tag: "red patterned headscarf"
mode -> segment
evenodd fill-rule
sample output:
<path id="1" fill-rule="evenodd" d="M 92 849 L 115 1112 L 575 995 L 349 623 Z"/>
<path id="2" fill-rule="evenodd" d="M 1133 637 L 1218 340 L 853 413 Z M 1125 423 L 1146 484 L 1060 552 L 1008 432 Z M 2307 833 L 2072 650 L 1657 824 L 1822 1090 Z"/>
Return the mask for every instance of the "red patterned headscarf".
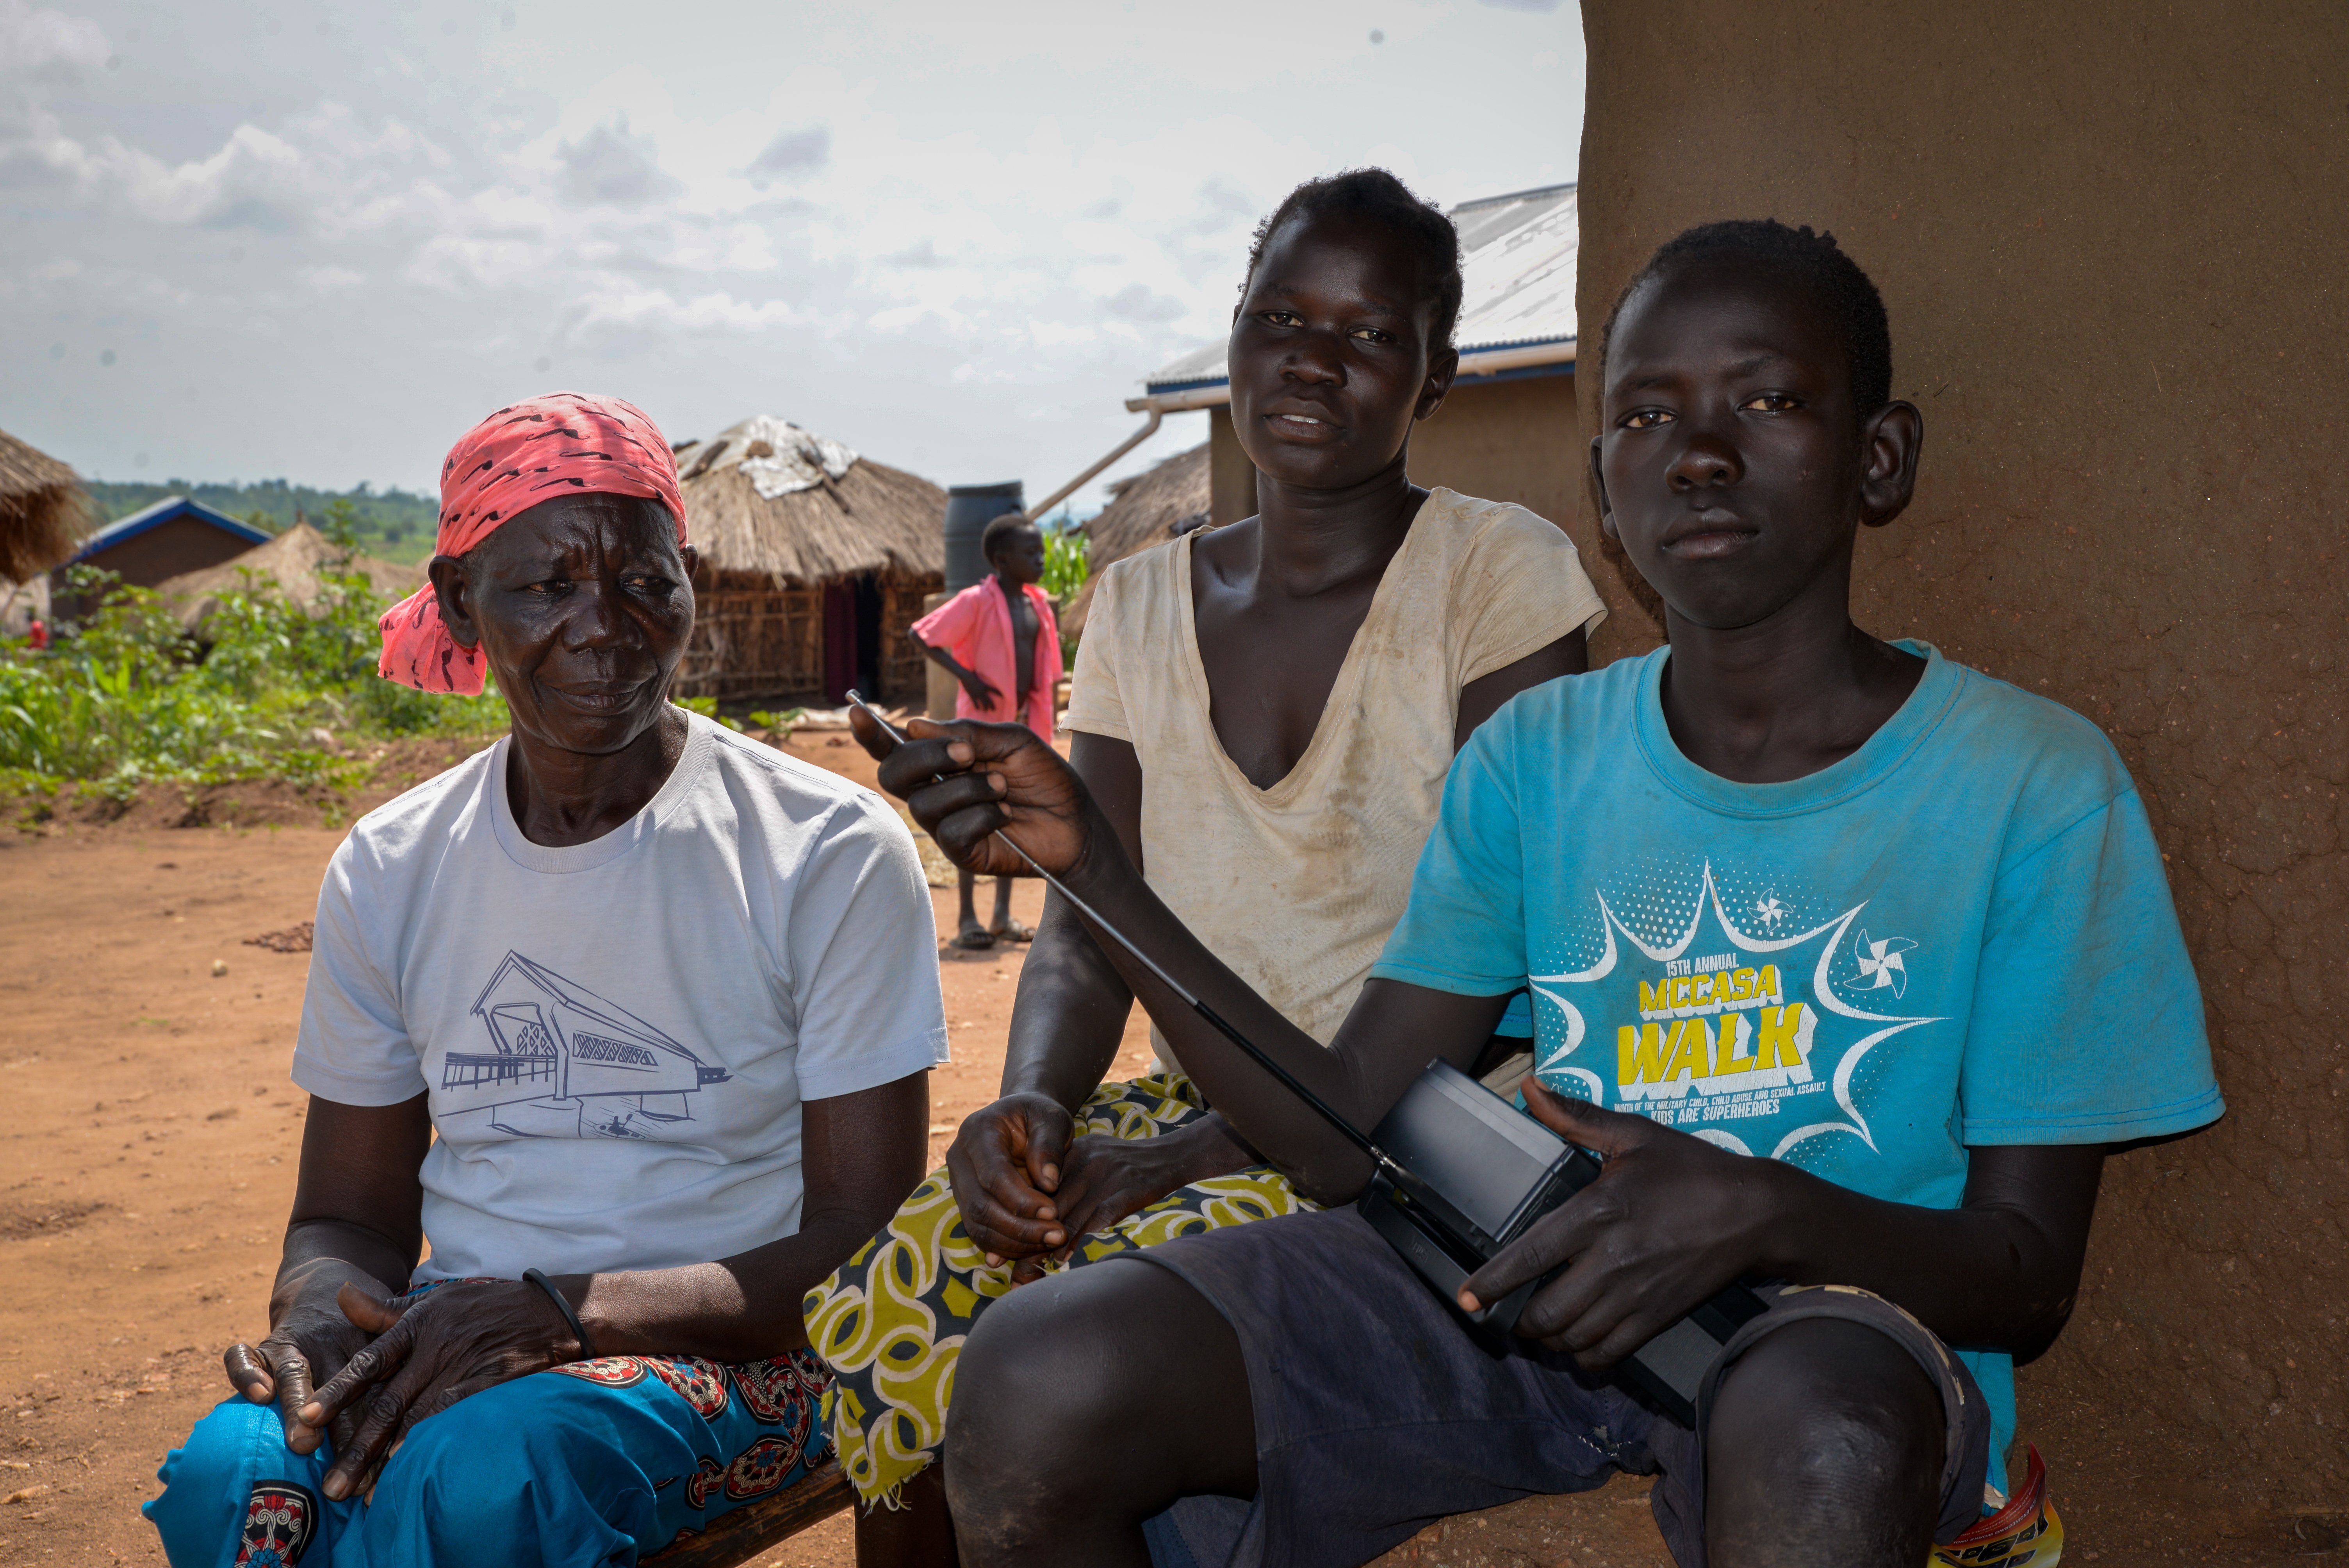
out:
<path id="1" fill-rule="evenodd" d="M 564 392 L 543 395 L 502 408 L 481 421 L 454 445 L 443 464 L 437 553 L 461 556 L 512 518 L 558 493 L 603 492 L 659 500 L 676 521 L 678 543 L 687 542 L 686 517 L 671 449 L 655 423 L 634 405 L 617 398 Z M 479 649 L 458 645 L 443 622 L 435 589 L 429 583 L 378 619 L 383 645 L 379 675 L 428 691 L 477 696 L 484 687 L 485 662 Z"/>

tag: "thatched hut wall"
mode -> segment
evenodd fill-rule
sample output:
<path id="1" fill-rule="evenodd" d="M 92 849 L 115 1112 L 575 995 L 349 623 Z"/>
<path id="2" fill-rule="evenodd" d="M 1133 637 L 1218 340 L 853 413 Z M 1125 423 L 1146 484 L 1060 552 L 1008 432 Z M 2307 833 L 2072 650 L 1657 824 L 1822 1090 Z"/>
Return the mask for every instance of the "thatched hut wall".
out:
<path id="1" fill-rule="evenodd" d="M 766 498 L 740 468 L 739 427 L 709 441 L 688 443 L 677 452 L 690 534 L 699 553 L 695 630 L 673 688 L 680 695 L 719 698 L 834 701 L 844 614 L 860 635 L 875 697 L 891 702 L 920 700 L 925 687 L 924 662 L 906 634 L 926 597 L 942 587 L 945 490 L 918 477 L 862 458 L 813 488 Z"/>
<path id="2" fill-rule="evenodd" d="M 696 626 L 674 688 L 682 696 L 707 696 L 728 701 L 760 698 L 830 700 L 826 686 L 825 602 L 828 589 L 846 584 L 790 585 L 761 575 L 711 573 L 706 570 L 697 580 Z M 879 601 L 877 691 L 864 694 L 891 703 L 916 700 L 925 690 L 925 661 L 905 633 L 921 614 L 924 597 L 939 592 L 943 573 L 922 576 L 894 573 L 874 574 Z"/>

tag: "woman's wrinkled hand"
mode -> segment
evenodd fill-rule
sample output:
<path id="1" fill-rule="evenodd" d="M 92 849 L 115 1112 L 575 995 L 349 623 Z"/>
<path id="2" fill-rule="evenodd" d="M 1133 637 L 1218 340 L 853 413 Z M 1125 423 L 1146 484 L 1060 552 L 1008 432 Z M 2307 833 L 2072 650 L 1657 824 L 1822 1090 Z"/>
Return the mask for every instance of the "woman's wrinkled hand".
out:
<path id="1" fill-rule="evenodd" d="M 1257 1155 L 1230 1134 L 1219 1117 L 1208 1117 L 1154 1138 L 1127 1140 L 1108 1136 L 1088 1136 L 1072 1140 L 1055 1194 L 1059 1212 L 1066 1215 L 1067 1240 L 1058 1250 L 1065 1256 L 1079 1238 L 1106 1228 L 1187 1185 L 1242 1169 L 1257 1161 Z"/>
<path id="2" fill-rule="evenodd" d="M 988 1265 L 1041 1255 L 1063 1245 L 1071 1233 L 1060 1221 L 1055 1191 L 1061 1181 L 1061 1167 L 1074 1136 L 1070 1111 L 1048 1096 L 1028 1093 L 1007 1096 L 963 1119 L 947 1154 L 948 1173 L 968 1234 L 985 1251 Z"/>
<path id="3" fill-rule="evenodd" d="M 331 1500 L 351 1496 L 416 1423 L 489 1387 L 579 1358 L 584 1348 L 554 1303 L 537 1286 L 519 1281 L 451 1283 L 422 1295 L 381 1301 L 347 1284 L 339 1295 L 339 1307 L 351 1323 L 373 1337 L 295 1413 L 302 1424 L 321 1430 L 373 1389 L 348 1443 L 337 1439 L 335 1460 L 321 1485 Z"/>
<path id="4" fill-rule="evenodd" d="M 1552 1094 L 1530 1078 L 1523 1087 L 1528 1109 L 1537 1119 L 1569 1141 L 1604 1156 L 1604 1172 L 1471 1275 L 1461 1289 L 1462 1305 L 1471 1311 L 1565 1264 L 1559 1275 L 1530 1295 L 1516 1332 L 1571 1354 L 1593 1370 L 1613 1366 L 1758 1264 L 1780 1210 L 1777 1161 L 1741 1155 L 1652 1120 Z"/>
<path id="5" fill-rule="evenodd" d="M 291 1297 L 274 1313 L 272 1333 L 256 1346 L 238 1342 L 222 1355 L 230 1384 L 254 1404 L 277 1403 L 288 1447 L 296 1453 L 309 1454 L 329 1435 L 340 1453 L 357 1432 L 357 1412 L 346 1409 L 330 1423 L 311 1426 L 296 1414 L 313 1400 L 316 1387 L 337 1377 L 375 1336 L 354 1321 L 338 1305 L 338 1292 L 354 1287 L 389 1295 L 378 1280 L 340 1264 L 328 1266 L 313 1265 L 280 1285 L 277 1295 Z"/>
<path id="6" fill-rule="evenodd" d="M 1024 725 L 913 719 L 905 743 L 894 742 L 867 712 L 851 707 L 851 726 L 861 745 L 880 761 L 879 780 L 884 789 L 905 801 L 913 817 L 957 866 L 981 876 L 1029 874 L 1029 863 L 994 834 L 1003 829 L 1035 862 L 1058 877 L 1071 875 L 1098 843 L 1114 840 L 1075 773 L 1059 753 Z"/>
<path id="7" fill-rule="evenodd" d="M 1015 1284 L 1040 1276 L 1047 1257 L 1066 1257 L 1081 1237 L 1111 1225 L 1188 1184 L 1244 1168 L 1259 1158 L 1214 1117 L 1153 1139 L 1076 1136 L 1071 1113 L 1049 1097 L 1031 1093 L 1009 1095 L 965 1119 L 947 1155 L 948 1171 L 966 1229 L 993 1266 L 1016 1259 Z"/>

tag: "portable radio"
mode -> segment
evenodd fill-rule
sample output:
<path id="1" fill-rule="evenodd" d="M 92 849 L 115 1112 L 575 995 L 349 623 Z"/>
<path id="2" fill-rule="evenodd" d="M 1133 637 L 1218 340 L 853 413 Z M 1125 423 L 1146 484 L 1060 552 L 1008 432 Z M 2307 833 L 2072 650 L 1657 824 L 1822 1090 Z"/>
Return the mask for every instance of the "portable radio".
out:
<path id="1" fill-rule="evenodd" d="M 1599 1161 L 1441 1059 L 1431 1062 L 1372 1132 L 1367 1136 L 1174 978 L 999 830 L 998 837 L 1099 930 L 1115 941 L 1185 1003 L 1373 1161 L 1373 1175 L 1356 1209 L 1475 1333 L 1492 1341 L 1512 1329 L 1531 1294 L 1564 1270 L 1562 1265 L 1471 1315 L 1459 1309 L 1456 1294 L 1473 1273 L 1601 1173 Z M 1720 1348 L 1744 1323 L 1766 1310 L 1761 1299 L 1744 1285 L 1733 1284 L 1620 1362 L 1617 1372 L 1666 1414 L 1692 1429 L 1700 1382 Z M 846 697 L 901 744 L 906 738 L 852 689 Z"/>
<path id="2" fill-rule="evenodd" d="M 1462 1312 L 1455 1296 L 1471 1274 L 1600 1174 L 1599 1162 L 1459 1070 L 1440 1060 L 1432 1061 L 1371 1135 L 1370 1141 L 1416 1181 L 1401 1182 L 1381 1163 L 1356 1209 L 1458 1315 L 1490 1338 L 1512 1331 L 1530 1295 L 1563 1270 L 1553 1270 L 1472 1314 Z M 1743 1284 L 1732 1284 L 1651 1339 L 1619 1366 L 1617 1372 L 1674 1419 L 1693 1428 L 1696 1398 L 1702 1377 L 1723 1344 L 1765 1305 Z"/>

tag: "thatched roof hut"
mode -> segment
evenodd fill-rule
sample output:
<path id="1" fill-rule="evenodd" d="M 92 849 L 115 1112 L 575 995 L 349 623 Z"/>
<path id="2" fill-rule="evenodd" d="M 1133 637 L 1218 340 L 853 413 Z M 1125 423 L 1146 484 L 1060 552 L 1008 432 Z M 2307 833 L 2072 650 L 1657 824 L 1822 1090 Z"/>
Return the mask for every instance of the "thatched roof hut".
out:
<path id="1" fill-rule="evenodd" d="M 926 685 L 922 659 L 905 634 L 925 600 L 944 585 L 944 490 L 771 416 L 760 416 L 676 449 L 690 536 L 699 553 L 696 631 L 677 680 L 678 693 L 732 698 L 811 696 L 836 704 L 848 686 L 889 700 L 918 698 Z"/>
<path id="2" fill-rule="evenodd" d="M 323 612 L 321 571 L 342 552 L 305 521 L 268 541 L 222 563 L 174 576 L 158 585 L 184 626 L 194 632 L 218 607 L 222 593 L 244 587 L 248 572 L 255 583 L 269 578 L 294 602 L 315 614 Z M 427 574 L 422 565 L 409 566 L 358 556 L 346 569 L 366 573 L 378 593 L 405 597 L 421 585 Z"/>
<path id="3" fill-rule="evenodd" d="M 20 586 L 31 588 L 42 612 L 47 608 L 46 572 L 73 555 L 90 518 L 88 500 L 70 467 L 0 430 L 0 600 L 9 607 L 8 620 L 22 620 L 26 606 Z"/>
<path id="4" fill-rule="evenodd" d="M 1082 526 L 1088 539 L 1088 580 L 1060 619 L 1064 638 L 1081 636 L 1099 573 L 1119 560 L 1206 524 L 1210 500 L 1210 446 L 1205 443 L 1164 460 L 1143 473 L 1112 484 L 1112 503 Z"/>

